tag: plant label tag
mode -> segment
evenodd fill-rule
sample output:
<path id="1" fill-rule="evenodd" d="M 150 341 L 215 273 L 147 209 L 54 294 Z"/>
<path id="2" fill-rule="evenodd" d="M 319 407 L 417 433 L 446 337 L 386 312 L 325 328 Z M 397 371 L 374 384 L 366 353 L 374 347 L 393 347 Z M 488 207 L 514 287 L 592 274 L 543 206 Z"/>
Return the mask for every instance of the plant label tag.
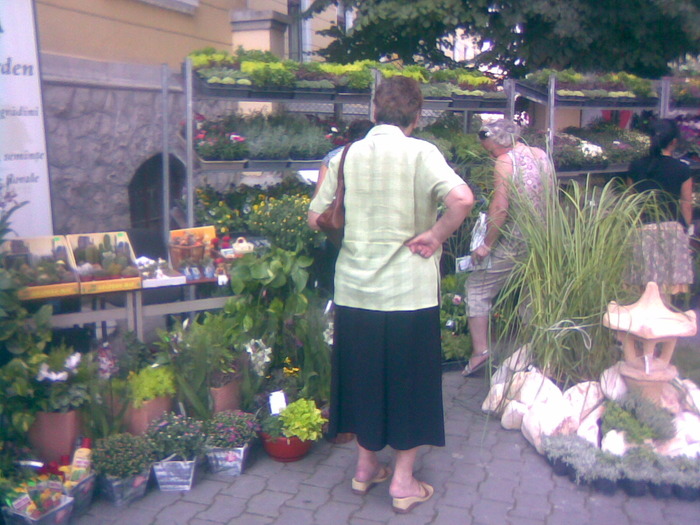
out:
<path id="1" fill-rule="evenodd" d="M 278 415 L 287 405 L 285 396 L 284 391 L 281 390 L 270 393 L 269 398 L 270 414 L 274 415 Z"/>

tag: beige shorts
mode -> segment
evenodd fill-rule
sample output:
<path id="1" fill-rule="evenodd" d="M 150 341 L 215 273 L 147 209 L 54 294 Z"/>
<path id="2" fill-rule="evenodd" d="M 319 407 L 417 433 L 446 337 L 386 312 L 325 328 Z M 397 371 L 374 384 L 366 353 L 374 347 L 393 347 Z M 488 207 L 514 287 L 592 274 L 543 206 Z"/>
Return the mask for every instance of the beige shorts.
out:
<path id="1" fill-rule="evenodd" d="M 465 286 L 466 303 L 465 304 L 467 317 L 484 317 L 489 316 L 493 300 L 504 286 L 514 267 L 517 259 L 524 253 L 520 245 L 517 250 L 507 242 L 499 241 L 490 255 L 491 265 L 489 269 L 473 271 L 468 277 Z"/>

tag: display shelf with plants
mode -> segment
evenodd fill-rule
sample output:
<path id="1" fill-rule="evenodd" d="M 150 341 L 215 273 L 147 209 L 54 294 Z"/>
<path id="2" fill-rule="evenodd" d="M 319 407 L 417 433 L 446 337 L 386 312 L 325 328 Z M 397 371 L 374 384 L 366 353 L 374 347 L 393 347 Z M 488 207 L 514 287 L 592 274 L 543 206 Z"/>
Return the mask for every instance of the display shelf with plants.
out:
<path id="1" fill-rule="evenodd" d="M 670 105 L 672 109 L 681 110 L 685 109 L 698 111 L 700 107 L 700 75 L 695 76 L 679 77 L 672 77 L 668 80 L 671 84 Z"/>
<path id="2" fill-rule="evenodd" d="M 80 279 L 80 294 L 90 294 L 114 291 L 123 291 L 141 288 L 141 279 L 139 270 L 135 262 L 135 256 L 130 241 L 126 232 L 120 231 L 116 232 L 81 234 L 74 234 L 66 236 L 73 254 Z"/>
<path id="3" fill-rule="evenodd" d="M 303 160 L 305 165 L 316 168 L 320 167 L 320 160 L 333 147 L 332 136 L 329 132 L 334 123 L 283 111 L 279 111 L 272 114 L 257 113 L 246 115 L 232 114 L 213 119 L 208 119 L 198 114 L 195 119 L 197 127 L 194 138 L 194 148 L 200 167 L 205 170 L 240 169 L 259 169 L 264 165 L 274 164 L 279 169 L 286 169 L 292 164 Z"/>
<path id="4" fill-rule="evenodd" d="M 29 238 L 15 238 L 4 242 L 0 248 L 0 257 L 4 266 L 21 287 L 18 293 L 20 299 L 39 299 L 75 295 L 79 294 L 79 287 L 75 262 L 67 241 L 64 236 L 44 236 Z"/>
<path id="5" fill-rule="evenodd" d="M 550 69 L 544 69 L 527 75 L 523 81 L 516 81 L 515 91 L 533 101 L 544 104 L 548 102 L 549 96 L 548 92 L 550 79 L 555 79 L 555 96 L 554 105 L 562 107 L 586 107 L 635 108 L 658 108 L 659 104 L 658 88 L 653 81 L 624 72 L 603 74 L 603 75 L 581 73 L 571 70 L 558 71 Z"/>
<path id="6" fill-rule="evenodd" d="M 507 104 L 507 94 L 502 90 L 501 82 L 476 69 L 459 68 L 431 70 L 419 65 L 402 65 L 395 62 L 382 62 L 362 60 L 346 64 L 322 62 L 298 62 L 280 59 L 269 52 L 246 51 L 240 47 L 235 53 L 207 48 L 191 52 L 195 88 L 201 97 L 231 97 L 246 100 L 312 100 L 339 103 L 368 103 L 375 70 L 384 78 L 399 75 L 415 78 L 423 87 L 426 107 L 433 109 L 444 107 L 473 110 L 481 109 L 504 110 Z M 448 101 L 447 105 L 435 105 L 440 101 Z"/>

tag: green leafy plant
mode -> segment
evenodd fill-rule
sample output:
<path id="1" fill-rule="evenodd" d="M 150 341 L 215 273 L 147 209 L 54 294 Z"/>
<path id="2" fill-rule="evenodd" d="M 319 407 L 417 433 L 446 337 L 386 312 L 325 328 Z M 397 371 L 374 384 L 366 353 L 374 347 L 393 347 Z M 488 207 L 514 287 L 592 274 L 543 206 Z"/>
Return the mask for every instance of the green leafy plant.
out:
<path id="1" fill-rule="evenodd" d="M 622 475 L 627 479 L 634 481 L 648 482 L 653 480 L 656 473 L 655 464 L 656 453 L 651 449 L 644 446 L 630 448 L 622 458 L 621 463 Z"/>
<path id="2" fill-rule="evenodd" d="M 231 448 L 242 447 L 252 441 L 260 430 L 260 426 L 254 414 L 241 411 L 227 411 L 218 413 L 205 423 L 205 431 L 207 435 L 207 446 L 218 448 Z"/>
<path id="3" fill-rule="evenodd" d="M 236 350 L 237 335 L 232 329 L 230 321 L 225 314 L 208 312 L 193 321 L 176 322 L 174 328 L 168 331 L 158 330 L 160 340 L 157 344 L 160 349 L 159 361 L 168 364 L 173 373 L 181 401 L 199 417 L 205 419 L 211 416 L 210 388 L 221 387 L 235 379 L 240 367 L 238 361 L 242 354 Z"/>
<path id="4" fill-rule="evenodd" d="M 607 402 L 602 426 L 603 434 L 613 430 L 624 431 L 627 441 L 640 444 L 649 439 L 662 441 L 674 438 L 676 431 L 672 414 L 639 394 L 628 393 L 620 402 L 611 400 Z"/>
<path id="5" fill-rule="evenodd" d="M 145 435 L 152 441 L 156 457 L 161 460 L 175 454 L 185 460 L 191 460 L 201 455 L 204 451 L 206 440 L 206 435 L 202 421 L 189 417 L 176 414 L 172 412 L 168 412 L 151 423 Z"/>
<path id="6" fill-rule="evenodd" d="M 322 415 L 321 410 L 317 408 L 313 400 L 301 398 L 286 406 L 280 413 L 279 417 L 282 423 L 282 432 L 285 437 L 297 437 L 303 441 L 310 440 L 315 441 L 321 438 L 322 434 L 323 425 L 327 420 Z"/>
<path id="7" fill-rule="evenodd" d="M 626 305 L 632 298 L 623 285 L 623 275 L 627 268 L 632 238 L 648 199 L 646 195 L 624 191 L 613 180 L 600 189 L 575 182 L 560 191 L 550 187 L 546 191 L 544 216 L 515 194 L 512 204 L 523 211 L 518 216 L 518 226 L 527 247 L 527 256 L 516 264 L 508 283 L 497 300 L 496 309 L 503 315 L 501 335 L 515 334 L 514 348 L 529 343 L 535 363 L 563 386 L 596 378 L 615 361 L 615 355 L 611 350 L 613 334 L 599 322 L 610 300 Z M 525 312 L 527 323 L 520 323 L 519 312 Z"/>
<path id="8" fill-rule="evenodd" d="M 129 375 L 127 380 L 130 398 L 132 405 L 136 408 L 141 407 L 145 401 L 151 400 L 159 397 L 172 396 L 177 392 L 173 370 L 167 366 L 149 366 Z"/>
<path id="9" fill-rule="evenodd" d="M 148 438 L 125 433 L 119 433 L 97 440 L 93 450 L 92 463 L 94 470 L 103 475 L 120 479 L 140 474 L 149 469 L 151 464 L 156 459 L 152 442 Z"/>

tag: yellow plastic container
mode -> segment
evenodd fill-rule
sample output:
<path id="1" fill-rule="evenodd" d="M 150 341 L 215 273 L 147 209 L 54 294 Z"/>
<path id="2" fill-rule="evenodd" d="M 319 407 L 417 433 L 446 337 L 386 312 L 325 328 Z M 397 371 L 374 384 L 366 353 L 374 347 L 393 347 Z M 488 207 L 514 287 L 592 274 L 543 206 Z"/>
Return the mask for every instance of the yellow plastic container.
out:
<path id="1" fill-rule="evenodd" d="M 0 255 L 6 268 L 10 269 L 17 264 L 25 263 L 34 267 L 41 259 L 48 258 L 55 260 L 62 260 L 67 266 L 73 277 L 74 281 L 28 286 L 18 291 L 19 298 L 23 300 L 40 299 L 78 295 L 79 291 L 79 284 L 77 276 L 75 261 L 67 240 L 64 236 L 41 236 L 30 238 L 16 238 L 5 241 L 0 248 Z"/>

